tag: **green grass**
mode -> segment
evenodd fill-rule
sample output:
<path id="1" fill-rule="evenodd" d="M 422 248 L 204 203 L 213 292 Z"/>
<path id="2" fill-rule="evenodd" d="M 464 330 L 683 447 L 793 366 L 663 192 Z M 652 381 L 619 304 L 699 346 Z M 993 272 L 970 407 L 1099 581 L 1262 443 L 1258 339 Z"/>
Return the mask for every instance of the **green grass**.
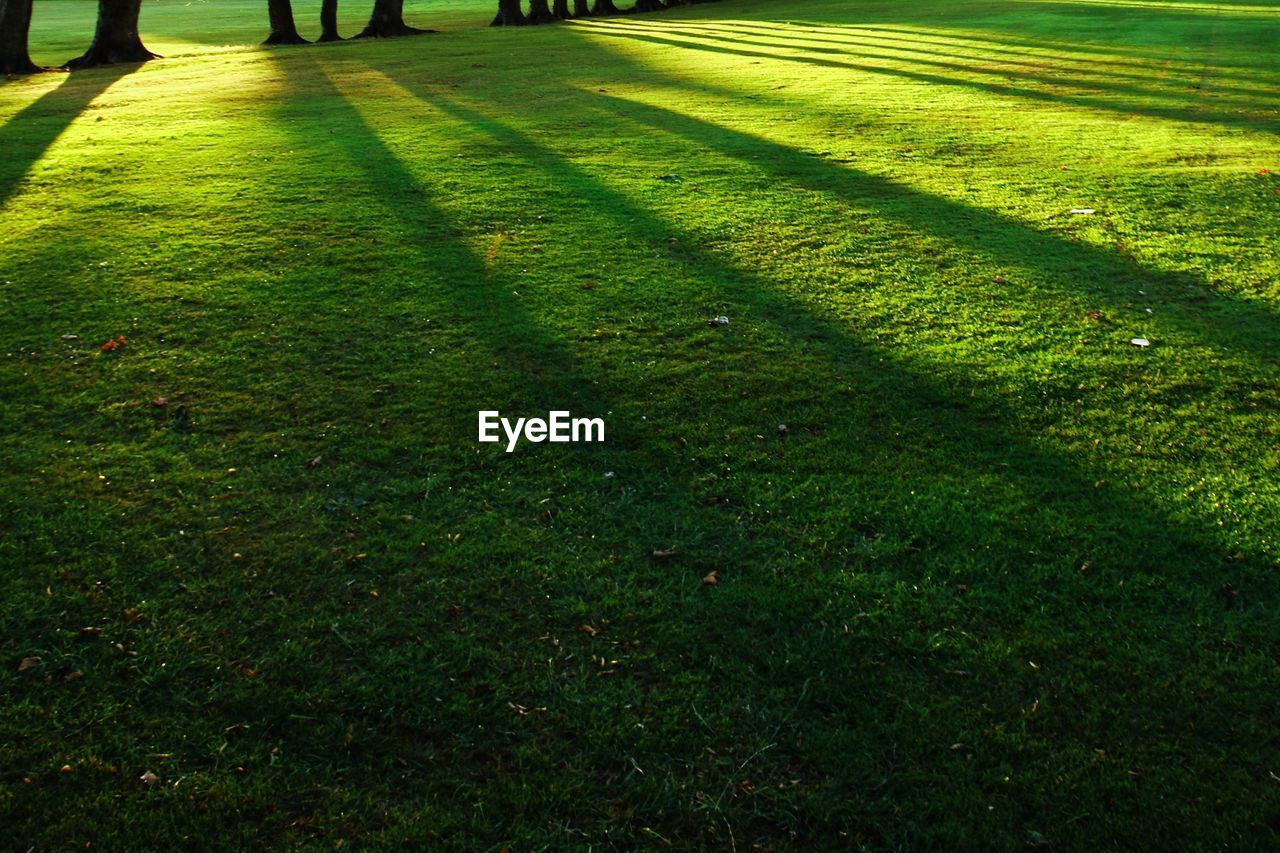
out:
<path id="1" fill-rule="evenodd" d="M 489 3 L 409 4 L 408 21 L 449 31 L 416 39 L 265 51 L 260 3 L 147 3 L 143 37 L 163 62 L 9 81 L 0 94 L 0 837 L 14 848 L 242 847 L 672 848 L 1273 849 L 1280 843 L 1280 540 L 1280 52 L 1280 7 L 1262 3 L 736 0 L 650 16 L 489 31 Z M 512 455 L 475 441 L 477 409 L 529 416 L 560 408 L 607 419 L 605 445 L 522 445 Z M 32 55 L 53 64 L 82 51 L 93 25 L 90 2 L 37 2 Z M 344 4 L 347 33 L 366 10 Z M 297 15 L 314 36 L 312 4 Z"/>

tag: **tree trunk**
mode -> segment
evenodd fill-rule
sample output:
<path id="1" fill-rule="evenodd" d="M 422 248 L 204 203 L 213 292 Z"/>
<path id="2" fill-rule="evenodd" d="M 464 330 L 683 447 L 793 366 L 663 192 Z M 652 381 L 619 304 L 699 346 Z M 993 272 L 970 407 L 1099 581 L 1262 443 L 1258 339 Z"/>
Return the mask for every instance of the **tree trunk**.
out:
<path id="1" fill-rule="evenodd" d="M 528 20 L 522 12 L 520 0 L 499 0 L 497 15 L 490 26 L 518 26 L 527 24 Z"/>
<path id="2" fill-rule="evenodd" d="M 32 73 L 42 70 L 32 62 L 29 55 L 28 36 L 32 13 L 33 0 L 0 0 L 0 72 L 7 75 Z"/>
<path id="3" fill-rule="evenodd" d="M 660 11 L 666 8 L 662 0 L 637 0 L 631 11 L 641 13 Z"/>
<path id="4" fill-rule="evenodd" d="M 373 10 L 368 25 L 354 38 L 380 38 L 410 35 L 426 32 L 406 25 L 403 19 L 403 6 L 404 0 L 375 0 Z"/>
<path id="5" fill-rule="evenodd" d="M 320 18 L 322 33 L 316 42 L 323 43 L 343 40 L 337 29 L 337 16 L 338 0 L 323 0 L 321 10 Z"/>
<path id="6" fill-rule="evenodd" d="M 270 33 L 263 45 L 296 45 L 309 43 L 297 31 L 291 4 L 291 0 L 267 0 L 269 17 Z"/>
<path id="7" fill-rule="evenodd" d="M 552 7 L 552 16 L 558 20 L 566 20 L 572 17 L 568 5 L 568 0 L 554 0 Z"/>
<path id="8" fill-rule="evenodd" d="M 591 10 L 592 16 L 600 16 L 621 14 L 621 10 L 617 8 L 612 0 L 595 0 L 594 4 Z"/>
<path id="9" fill-rule="evenodd" d="M 138 31 L 138 22 L 141 0 L 99 0 L 97 24 L 93 41 L 87 52 L 65 64 L 68 69 L 77 69 L 115 63 L 142 62 L 159 57 L 151 52 L 142 44 Z"/>
<path id="10" fill-rule="evenodd" d="M 591 14 L 588 0 L 574 0 L 574 10 L 573 14 L 575 18 L 582 18 L 589 17 Z"/>
<path id="11" fill-rule="evenodd" d="M 528 19 L 529 24 L 541 24 L 550 22 L 555 20 L 548 5 L 547 0 L 530 0 Z"/>

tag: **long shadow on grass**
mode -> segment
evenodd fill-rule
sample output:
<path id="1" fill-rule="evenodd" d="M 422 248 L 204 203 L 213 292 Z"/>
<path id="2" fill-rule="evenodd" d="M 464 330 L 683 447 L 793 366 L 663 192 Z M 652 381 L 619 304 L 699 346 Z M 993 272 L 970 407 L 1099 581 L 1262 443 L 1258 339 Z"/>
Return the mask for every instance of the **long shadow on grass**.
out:
<path id="1" fill-rule="evenodd" d="M 1096 489 L 1094 472 L 1047 452 L 1001 424 L 1009 415 L 976 412 L 968 388 L 949 388 L 924 376 L 921 366 L 902 363 L 784 294 L 777 283 L 698 248 L 696 236 L 643 208 L 510 125 L 465 104 L 444 91 L 401 79 L 393 81 L 433 109 L 474 129 L 568 190 L 614 230 L 644 240 L 665 233 L 680 237 L 679 256 L 696 284 L 670 283 L 689 302 L 705 300 L 704 281 L 745 309 L 743 314 L 796 344 L 828 388 L 861 388 L 856 406 L 834 394 L 823 400 L 831 420 L 824 442 L 846 470 L 892 470 L 895 481 L 851 495 L 837 487 L 847 522 L 855 524 L 868 505 L 891 506 L 904 481 L 922 487 L 1000 472 L 979 497 L 957 498 L 945 513 L 972 521 L 1011 555 L 1022 548 L 1073 556 L 1068 563 L 1102 550 L 1111 581 L 1135 571 L 1161 576 L 1161 593 L 1110 593 L 1071 570 L 1039 576 L 1043 593 L 1034 612 L 1018 607 L 1007 613 L 990 600 L 975 606 L 970 625 L 997 646 L 1013 637 L 1049 633 L 1066 642 L 1109 642 L 1117 626 L 1107 614 L 1114 606 L 1163 612 L 1171 595 L 1182 599 L 1186 617 L 1214 619 L 1215 595 L 1225 558 L 1209 530 L 1178 527 L 1131 490 Z M 887 659 L 893 678 L 867 671 L 837 650 L 811 648 L 801 653 L 804 672 L 824 672 L 823 684 L 811 686 L 780 670 L 780 655 L 797 653 L 787 638 L 794 628 L 840 610 L 839 595 L 821 587 L 797 588 L 770 578 L 766 527 L 738 508 L 690 507 L 718 539 L 743 542 L 735 577 L 721 600 L 738 603 L 731 611 L 689 607 L 676 610 L 661 628 L 667 640 L 688 650 L 726 648 L 752 678 L 778 679 L 773 686 L 798 701 L 819 731 L 833 715 L 865 741 L 888 742 L 873 703 L 849 696 L 871 686 L 928 703 L 963 689 L 946 683 L 943 658 L 896 648 Z M 903 580 L 963 557 L 964 541 L 936 528 L 921 534 L 919 551 L 894 564 Z M 1210 708 L 1176 702 L 1155 712 L 1171 733 L 1187 720 L 1247 713 L 1253 688 L 1241 684 L 1240 696 Z M 623 400 L 636 391 L 606 374 L 595 376 L 567 350 L 553 361 L 556 370 L 570 371 L 566 386 L 598 377 L 601 400 Z M 681 454 L 644 441 L 630 448 L 636 466 L 666 471 L 681 469 Z M 1183 651 L 1183 640 L 1168 635 L 1149 638 L 1156 671 L 1171 665 Z M 1089 687 L 1101 697 L 1138 674 L 1118 668 L 1088 676 Z M 894 644 L 876 630 L 853 629 L 861 648 L 883 653 Z M 386 149 L 370 165 L 389 170 L 392 185 L 409 176 Z M 716 379 L 712 373 L 686 390 L 714 404 Z M 727 679 L 718 687 L 724 699 L 755 689 L 752 682 Z M 517 330 L 537 341 L 540 355 L 552 339 L 529 324 L 525 315 Z M 997 583 L 998 564 L 990 561 L 977 568 L 982 583 Z M 924 761 L 910 740 L 891 745 L 898 755 Z M 500 307 L 512 300 L 496 282 L 489 295 Z M 1027 510 L 1021 518 L 1000 514 L 1010 500 Z M 817 472 L 783 469 L 770 476 L 796 478 Z M 513 329 L 490 323 L 487 334 L 509 336 Z M 1251 583 L 1264 576 L 1266 561 L 1257 558 Z M 909 527 L 922 521 L 907 516 L 885 521 Z M 640 504 L 638 513 L 664 511 L 666 506 Z M 972 701 L 991 702 L 993 693 L 978 691 Z M 984 670 L 979 677 L 990 686 L 994 672 Z M 836 573 L 840 559 L 821 567 Z M 683 116 L 662 116 L 679 127 Z M 519 311 L 509 304 L 498 315 Z M 1065 738 L 1088 738 L 1082 730 Z M 371 181 L 389 180 L 371 172 Z"/>
<path id="2" fill-rule="evenodd" d="M 502 809 L 499 793 L 512 777 L 532 788 L 518 817 L 534 828 L 550 814 L 574 826 L 649 820 L 662 835 L 697 840 L 712 812 L 688 794 L 710 784 L 736 791 L 746 765 L 761 791 L 781 790 L 801 775 L 817 792 L 812 800 L 726 799 L 723 807 L 742 837 L 827 838 L 857 825 L 908 848 L 924 831 L 903 830 L 902 808 L 923 826 L 947 816 L 920 791 L 958 779 L 995 778 L 1002 762 L 1031 760 L 996 744 L 972 761 L 932 770 L 957 727 L 977 735 L 992 717 L 1015 719 L 1033 685 L 1020 656 L 1047 650 L 1077 681 L 1060 689 L 1060 704 L 1074 714 L 1117 695 L 1151 706 L 1145 724 L 1192 745 L 1186 721 L 1201 720 L 1205 729 L 1262 701 L 1249 683 L 1215 706 L 1132 688 L 1136 678 L 1155 685 L 1184 649 L 1181 630 L 1150 637 L 1151 654 L 1132 666 L 1124 656 L 1078 665 L 1069 649 L 1130 644 L 1124 614 L 1174 611 L 1177 628 L 1198 638 L 1224 617 L 1214 593 L 1223 559 L 1211 529 L 1177 529 L 1130 490 L 1095 489 L 1093 472 L 1043 451 L 967 395 L 857 338 L 847 327 L 784 295 L 778 282 L 717 257 L 667 217 L 656 215 L 509 125 L 435 88 L 400 80 L 432 113 L 453 118 L 574 193 L 602 230 L 650 242 L 649 253 L 669 252 L 688 277 L 671 283 L 673 297 L 699 304 L 729 294 L 752 319 L 785 339 L 815 398 L 819 430 L 792 436 L 803 465 L 788 464 L 784 445 L 754 464 L 762 480 L 827 479 L 829 507 L 806 502 L 803 527 L 827 525 L 836 544 L 829 553 L 802 540 L 778 542 L 780 529 L 744 501 L 730 476 L 724 502 L 704 506 L 698 477 L 721 451 L 747 456 L 740 444 L 689 449 L 623 428 L 619 482 L 659 479 L 687 500 L 640 490 L 628 511 L 648 538 L 620 543 L 599 514 L 580 521 L 600 549 L 628 555 L 601 582 L 624 590 L 617 621 L 599 642 L 577 630 L 573 601 L 596 607 L 599 587 L 548 583 L 513 619 L 467 599 L 466 635 L 436 626 L 432 610 L 377 614 L 414 639 L 384 645 L 379 625 L 351 630 L 316 650 L 308 674 L 331 664 L 330 679 L 227 708 L 220 697 L 206 712 L 254 724 L 254 737 L 284 743 L 282 768 L 257 772 L 281 824 L 330 794 L 358 787 L 379 799 L 375 816 L 346 807 L 340 820 L 380 827 L 424 800 Z M 333 81 L 353 62 L 321 63 L 299 53 L 281 66 L 297 90 L 281 106 L 282 127 L 321 160 L 317 180 L 335 183 L 320 216 L 368 204 L 385 214 L 385 229 L 372 236 L 373 268 L 393 256 L 447 272 L 457 288 L 429 293 L 451 325 L 475 332 L 475 364 L 449 381 L 469 384 L 528 412 L 551 407 L 599 411 L 639 397 L 633 374 L 615 373 L 532 315 L 512 292 L 515 282 L 462 242 L 460 217 L 400 157 Z M 508 651 L 541 665 L 542 647 L 517 635 L 555 632 L 584 659 L 626 630 L 625 611 L 639 611 L 637 632 L 655 663 L 629 662 L 607 678 L 584 672 L 586 697 L 561 698 L 549 665 L 534 687 Z M 1133 741 L 1122 714 L 1045 731 L 1036 761 L 1084 743 L 1082 767 L 1095 766 L 1090 744 Z M 748 371 L 729 395 L 710 363 L 671 397 L 690 395 L 710 420 L 741 391 L 779 397 Z M 685 514 L 708 532 L 673 565 L 649 563 L 645 554 L 670 513 Z M 539 476 L 536 466 L 496 463 L 466 487 L 477 502 L 501 500 L 503 478 Z M 969 632 L 986 651 L 967 660 L 935 647 L 928 620 Z M 356 723 L 357 748 L 343 745 L 341 725 L 331 741 L 290 714 L 335 716 Z M 895 554 L 858 556 L 856 546 L 892 526 L 915 532 Z M 345 381 L 366 381 L 358 336 L 333 347 Z M 500 562 L 476 574 L 505 588 L 538 585 Z M 960 604 L 927 580 L 934 573 L 975 587 Z M 706 353 L 749 364 L 754 353 L 725 350 L 735 338 L 708 337 Z M 1053 799 L 1031 779 L 1018 788 L 1028 815 Z M 726 568 L 725 581 L 706 595 L 690 565 Z M 805 548 L 818 579 L 776 575 Z M 300 622 L 263 627 L 257 643 L 313 630 Z M 420 354 L 425 342 L 407 330 L 377 342 Z M 851 601 L 844 593 L 851 570 L 877 603 Z M 358 474 L 374 481 L 393 479 L 401 466 L 386 461 Z M 910 488 L 951 505 L 908 506 L 901 501 Z M 343 166 L 372 194 L 343 197 Z M 515 715 L 505 702 L 552 706 L 547 714 Z M 532 555 L 555 568 L 574 562 L 572 552 Z M 628 722 L 645 705 L 658 709 L 643 727 Z M 1144 572 L 1154 584 L 1117 586 L 1117 580 Z M 704 702 L 705 727 L 688 708 L 695 694 Z M 1008 595 L 1031 585 L 1036 600 L 1009 602 Z M 488 372 L 488 354 L 501 354 L 506 371 Z M 925 520 L 941 512 L 965 531 Z M 573 783 L 572 798 L 541 787 Z M 892 590 L 920 584 L 929 598 Z M 1094 574 L 1076 572 L 1078 560 L 1093 560 Z M 625 747 L 643 774 L 620 762 Z M 627 105 L 598 101 L 601 115 Z M 973 675 L 964 681 L 947 674 L 961 666 Z M 478 675 L 471 661 L 497 660 Z M 273 684 L 298 675 L 270 672 Z M 869 606 L 875 618 L 852 618 Z"/>
<path id="3" fill-rule="evenodd" d="M 709 44 L 676 37 L 667 37 L 638 32 L 638 28 L 624 23 L 594 21 L 582 26 L 588 30 L 616 38 L 630 39 L 678 48 L 774 61 L 800 63 L 823 68 L 861 72 L 941 85 L 974 89 L 996 95 L 1060 104 L 1070 104 L 1129 115 L 1136 114 L 1182 122 L 1221 125 L 1273 132 L 1280 128 L 1280 121 L 1238 116 L 1228 113 L 1157 106 L 1138 103 L 1119 103 L 1112 100 L 1084 95 L 1062 95 L 1015 85 L 967 79 L 922 71 L 879 66 L 847 61 L 781 54 L 776 51 L 761 51 L 732 46 L 743 41 L 730 38 L 719 39 L 720 44 Z M 1022 75 L 1030 79 L 1042 79 L 1048 83 L 1068 83 L 1085 88 L 1110 89 L 1128 95 L 1137 94 L 1133 89 L 1052 77 L 1038 78 Z M 976 73 L 972 67 L 945 63 L 914 60 L 915 64 L 940 66 L 968 73 Z M 902 63 L 910 60 L 888 55 L 875 57 Z"/>
<path id="4" fill-rule="evenodd" d="M 1087 34 L 1098 40 L 1084 42 L 1022 33 L 1013 33 L 978 19 L 965 19 L 962 24 L 963 29 L 942 27 L 934 21 L 924 21 L 919 25 L 930 29 L 916 29 L 910 26 L 872 22 L 857 22 L 857 30 L 892 33 L 914 37 L 926 33 L 963 41 L 973 41 L 985 46 L 991 43 L 1018 48 L 1030 48 L 1042 50 L 1068 51 L 1080 47 L 1090 50 L 1153 61 L 1164 61 L 1168 59 L 1170 50 L 1177 49 L 1177 45 L 1165 46 L 1161 45 L 1140 46 L 1103 39 L 1112 33 L 1103 27 L 1093 28 Z M 850 21 L 818 18 L 804 23 L 834 31 L 842 31 L 851 27 Z M 1256 29 L 1280 25 L 1280 17 L 1253 18 L 1248 23 Z M 1210 26 L 1216 22 L 1197 17 L 1184 21 L 1197 27 Z M 982 31 L 982 36 L 975 35 L 973 31 Z M 802 22 L 790 21 L 795 25 Z"/>
<path id="5" fill-rule="evenodd" d="M 1185 44 L 1173 39 L 1164 49 L 1136 55 L 1127 52 L 1127 46 L 1113 41 L 1046 41 L 1003 39 L 1000 33 L 990 32 L 980 36 L 965 31 L 940 28 L 898 28 L 874 24 L 812 25 L 741 21 L 683 21 L 666 23 L 665 29 L 699 29 L 712 25 L 724 31 L 761 36 L 796 35 L 807 41 L 833 45 L 859 45 L 869 38 L 875 44 L 891 44 L 896 49 L 906 50 L 905 45 L 935 53 L 970 51 L 990 60 L 1005 56 L 1038 58 L 1058 63 L 1084 65 L 1090 72 L 1149 80 L 1157 67 L 1182 75 L 1198 74 L 1207 70 L 1214 76 L 1254 85 L 1250 92 L 1267 93 L 1275 76 L 1255 66 L 1232 65 L 1221 55 L 1188 57 L 1180 55 Z"/>
<path id="6" fill-rule="evenodd" d="M 1001 214 L 928 194 L 884 178 L 825 161 L 756 136 L 648 104 L 603 93 L 590 93 L 591 102 L 607 111 L 662 132 L 668 132 L 727 157 L 744 160 L 787 183 L 831 195 L 848 204 L 866 206 L 883 215 L 898 219 L 913 229 L 947 239 L 977 253 L 1020 268 L 1031 279 L 1019 289 L 1003 287 L 1004 295 L 1015 303 L 1049 295 L 1064 297 L 1086 295 L 1119 312 L 1140 286 L 1176 299 L 1184 297 L 1189 284 L 1204 289 L 1208 284 L 1193 274 L 1151 271 L 1111 251 L 1042 231 Z M 1207 311 L 1192 306 L 1179 313 L 1170 310 L 1160 321 L 1208 346 L 1226 346 L 1247 351 L 1260 360 L 1274 364 L 1280 357 L 1280 319 L 1265 303 L 1214 295 L 1223 310 Z"/>
<path id="7" fill-rule="evenodd" d="M 102 94 L 112 85 L 135 69 L 135 65 L 117 65 L 106 68 L 65 75 L 57 87 L 41 96 L 7 121 L 0 129 L 0 198 L 0 205 L 5 204 L 17 190 L 26 176 L 43 155 L 93 100 Z"/>
<path id="8" fill-rule="evenodd" d="M 677 34 L 769 48 L 799 50 L 810 53 L 911 62 L 973 74 L 1009 76 L 1009 68 L 1029 69 L 1018 74 L 1026 80 L 1160 100 L 1186 101 L 1188 87 L 1207 73 L 1214 78 L 1213 91 L 1235 99 L 1237 108 L 1251 108 L 1272 93 L 1263 83 L 1253 87 L 1218 83 L 1231 75 L 1215 67 L 1207 69 L 1200 63 L 1168 66 L 1164 63 L 1122 64 L 1120 68 L 1142 70 L 1119 70 L 1114 62 L 1094 56 L 1082 57 L 1080 47 L 1063 49 L 1052 53 L 1005 49 L 988 44 L 964 45 L 923 38 L 911 40 L 890 35 L 862 34 L 857 28 L 836 38 L 825 38 L 795 27 L 776 27 L 706 22 L 675 27 Z M 1234 106 L 1219 99 L 1217 107 Z M 894 53 L 872 53 L 868 49 L 890 51 Z M 1127 86 L 1110 81 L 1131 81 Z M 910 54 L 917 58 L 902 57 L 898 54 Z M 996 70 L 983 67 L 996 64 Z M 940 56 L 954 61 L 941 61 Z"/>
<path id="9" fill-rule="evenodd" d="M 603 94 L 584 93 L 592 102 L 633 121 L 692 139 L 727 157 L 748 157 L 758 167 L 779 161 L 778 176 L 855 201 L 903 199 L 914 213 L 913 226 L 927 223 L 940 236 L 987 251 L 989 244 L 1017 247 L 1008 259 L 1029 270 L 1083 265 L 1094 269 L 1088 280 L 1138 274 L 1157 284 L 1170 284 L 1165 278 L 1131 268 L 1103 251 L 1070 243 L 991 213 L 899 187 L 883 179 L 827 167 L 768 142 L 674 112 Z M 440 112 L 467 124 L 521 155 L 560 184 L 569 187 L 617 227 L 649 234 L 676 233 L 692 267 L 720 282 L 748 282 L 734 291 L 749 300 L 762 318 L 771 317 L 793 339 L 825 342 L 833 353 L 848 353 L 870 373 L 886 370 L 882 355 L 840 328 L 787 299 L 775 284 L 696 248 L 697 235 L 683 234 L 675 222 L 660 219 L 506 124 L 467 107 L 443 92 L 402 80 L 397 83 Z M 965 409 L 964 404 L 901 364 L 900 372 L 882 379 L 886 387 L 916 389 L 906 397 L 928 400 L 931 410 Z M 993 431 L 986 421 L 960 442 L 985 447 L 992 457 L 1001 457 L 1018 437 Z M 1232 303 L 1232 344 L 1237 326 L 1258 326 L 1255 333 L 1275 324 L 1270 312 L 1251 313 L 1251 305 Z M 1214 343 L 1227 331 L 1187 318 L 1185 330 Z M 1071 468 L 1058 459 L 1038 458 L 1031 470 L 1053 470 L 1055 482 Z M 1096 296 L 1119 300 L 1120 292 L 1095 283 L 1090 290 Z M 1274 359 L 1276 353 L 1263 342 L 1256 354 Z M 1093 484 L 1097 472 L 1088 472 L 1079 482 Z M 1136 511 L 1137 502 L 1124 508 L 1122 517 Z M 880 212 L 899 216 L 894 209 L 881 204 Z M 1026 295 L 1009 290 L 1009 299 L 1026 299 Z M 1036 456 L 1041 452 L 1027 447 L 1024 451 Z"/>

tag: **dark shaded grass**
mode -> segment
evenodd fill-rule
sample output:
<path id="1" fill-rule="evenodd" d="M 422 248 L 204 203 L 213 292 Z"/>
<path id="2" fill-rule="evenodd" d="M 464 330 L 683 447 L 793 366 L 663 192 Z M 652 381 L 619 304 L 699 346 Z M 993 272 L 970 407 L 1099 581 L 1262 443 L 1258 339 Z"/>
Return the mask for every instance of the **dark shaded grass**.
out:
<path id="1" fill-rule="evenodd" d="M 611 844 L 624 847 L 668 837 L 680 845 L 1016 847 L 1044 836 L 1073 848 L 1103 836 L 1123 845 L 1177 846 L 1193 826 L 1209 846 L 1274 836 L 1275 788 L 1257 785 L 1276 749 L 1268 686 L 1274 663 L 1272 559 L 1263 546 L 1232 555 L 1205 518 L 1180 524 L 1108 459 L 1095 466 L 1055 451 L 1041 435 L 1057 409 L 1023 413 L 999 387 L 974 381 L 981 365 L 934 363 L 880 342 L 870 321 L 828 314 L 768 260 L 748 269 L 667 203 L 637 201 L 535 136 L 502 96 L 475 102 L 373 53 L 334 61 L 288 58 L 277 126 L 306 154 L 287 181 L 255 189 L 279 229 L 264 247 L 284 252 L 270 279 L 156 308 L 175 352 L 206 348 L 227 361 L 218 376 L 189 381 L 193 414 L 121 413 L 114 422 L 87 405 L 35 415 L 39 426 L 115 442 L 122 457 L 166 446 L 206 473 L 162 494 L 99 493 L 59 521 L 9 501 L 20 534 L 2 540 L 10 561 L 94 552 L 98 566 L 71 556 L 58 576 L 84 590 L 6 617 L 7 650 L 37 648 L 89 673 L 83 681 L 25 686 L 5 719 L 23 766 L 75 757 L 80 772 L 6 788 L 5 815 L 24 837 L 144 843 L 234 828 L 216 842 L 330 843 L 339 838 L 445 846 Z M 992 289 L 1018 315 L 1074 313 L 1073 283 L 1092 304 L 1122 305 L 1125 283 L 1174 290 L 1186 279 L 1136 267 L 1122 258 L 687 115 L 604 93 L 581 93 L 582 121 L 731 167 L 746 160 L 780 180 L 1036 275 L 1038 287 Z M 445 116 L 466 129 L 474 157 L 505 182 L 511 210 L 477 210 L 461 188 L 408 161 L 414 139 L 364 117 L 375 90 L 357 86 L 369 65 L 421 100 L 424 121 Z M 611 443 L 569 455 L 531 447 L 512 459 L 468 443 L 478 388 L 495 408 L 613 410 Z M 1268 309 L 1224 296 L 1213 315 L 1196 303 L 1176 310 L 1169 327 L 1199 346 L 1243 346 L 1251 364 L 1270 365 L 1274 325 Z M 581 248 L 561 300 L 538 302 L 533 242 L 551 257 L 562 240 Z M 138 658 L 53 632 L 135 606 L 151 600 L 140 623 L 113 616 L 107 631 Z M 185 788 L 146 791 L 121 778 L 174 752 Z M 728 336 L 700 327 L 700 317 L 725 310 L 735 318 Z M 759 213 L 731 196 L 716 201 L 747 223 Z M 662 384 L 645 383 L 638 353 L 659 363 Z M 36 574 L 7 578 L 30 603 Z M 519 255 L 477 240 L 497 228 Z M 675 562 L 650 561 L 648 550 L 677 544 Z M 1224 576 L 1245 593 L 1232 603 L 1218 595 Z M 50 826 L 49 803 L 76 805 Z M 712 568 L 724 573 L 714 590 L 698 582 Z M 1051 387 L 1069 403 L 1070 376 Z M 317 196 L 287 200 L 303 184 Z"/>

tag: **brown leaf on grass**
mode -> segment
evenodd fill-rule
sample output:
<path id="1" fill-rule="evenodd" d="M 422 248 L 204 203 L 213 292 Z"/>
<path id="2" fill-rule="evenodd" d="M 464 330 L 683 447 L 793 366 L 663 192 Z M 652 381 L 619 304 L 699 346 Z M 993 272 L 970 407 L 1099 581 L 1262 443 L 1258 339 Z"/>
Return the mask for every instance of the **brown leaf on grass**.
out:
<path id="1" fill-rule="evenodd" d="M 162 408 L 168 405 L 169 403 L 168 399 L 162 396 L 157 396 L 151 400 L 151 405 L 156 408 Z"/>
<path id="2" fill-rule="evenodd" d="M 1007 278 L 1001 275 L 998 275 L 993 277 L 992 281 L 997 284 L 1004 284 L 1008 282 Z"/>
<path id="3" fill-rule="evenodd" d="M 159 777 L 153 772 L 147 769 L 139 778 L 140 782 L 145 785 L 154 785 L 159 783 Z"/>
<path id="4" fill-rule="evenodd" d="M 589 280 L 584 282 L 580 284 L 580 288 L 586 290 L 590 290 L 594 289 L 598 286 L 598 282 L 593 280 Z"/>
<path id="5" fill-rule="evenodd" d="M 22 659 L 17 668 L 17 672 L 21 673 L 35 668 L 39 666 L 41 662 L 41 658 L 37 656 L 31 656 Z"/>
<path id="6" fill-rule="evenodd" d="M 586 634 L 591 637 L 598 637 L 604 630 L 588 623 L 584 623 L 579 627 L 579 631 Z"/>
<path id="7" fill-rule="evenodd" d="M 320 464 L 322 460 L 322 456 L 316 456 L 306 462 L 306 467 L 314 469 Z"/>
<path id="8" fill-rule="evenodd" d="M 652 557 L 655 559 L 669 559 L 677 555 L 677 550 L 673 548 L 671 549 L 656 549 L 652 551 Z"/>
<path id="9" fill-rule="evenodd" d="M 97 639 L 101 634 L 101 628 L 92 626 L 81 627 L 77 635 L 82 639 Z"/>
<path id="10" fill-rule="evenodd" d="M 718 571 L 713 570 L 702 579 L 703 584 L 708 585 L 716 585 L 718 582 Z"/>

